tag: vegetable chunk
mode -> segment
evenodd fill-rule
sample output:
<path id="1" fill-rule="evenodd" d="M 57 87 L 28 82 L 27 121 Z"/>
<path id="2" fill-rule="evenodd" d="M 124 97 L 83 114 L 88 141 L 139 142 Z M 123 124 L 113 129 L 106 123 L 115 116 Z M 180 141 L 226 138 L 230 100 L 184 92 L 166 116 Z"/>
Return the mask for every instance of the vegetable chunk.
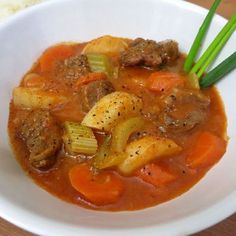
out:
<path id="1" fill-rule="evenodd" d="M 136 175 L 144 181 L 153 185 L 156 187 L 160 187 L 169 183 L 177 179 L 177 176 L 176 176 L 169 172 L 165 170 L 156 164 L 152 163 L 146 165 L 142 168 L 136 171 Z"/>
<path id="2" fill-rule="evenodd" d="M 13 99 L 14 105 L 23 107 L 28 108 L 35 108 L 48 109 L 55 105 L 67 102 L 67 98 L 63 96 L 56 95 L 52 93 L 40 91 L 40 90 L 33 88 L 16 87 L 13 91 Z"/>
<path id="3" fill-rule="evenodd" d="M 97 102 L 84 118 L 82 124 L 89 127 L 107 131 L 109 131 L 120 121 L 128 117 L 128 116 L 132 116 L 139 115 L 141 110 L 143 106 L 142 100 L 135 95 L 124 92 L 114 92 L 107 95 Z"/>
<path id="4" fill-rule="evenodd" d="M 174 72 L 158 71 L 160 72 L 155 72 L 151 74 L 147 81 L 147 86 L 149 90 L 158 93 L 165 92 L 172 89 L 173 87 L 182 86 L 184 85 L 184 81 L 179 74 L 173 73 Z"/>
<path id="5" fill-rule="evenodd" d="M 128 48 L 128 43 L 130 40 L 122 38 L 114 37 L 107 35 L 93 40 L 88 43 L 83 50 L 82 53 L 86 54 L 93 53 L 99 53 L 106 54 L 113 53 L 117 53 L 117 54 L 123 51 Z"/>
<path id="6" fill-rule="evenodd" d="M 93 164 L 97 169 L 104 169 L 117 166 L 127 158 L 127 154 L 123 152 L 120 153 L 110 154 L 104 156 L 98 155 L 100 156 L 95 156 L 95 158 Z"/>
<path id="7" fill-rule="evenodd" d="M 107 56 L 102 54 L 87 54 L 87 55 L 89 66 L 92 72 L 101 72 L 105 73 L 108 77 L 109 78 L 111 78 L 113 74 L 113 68 L 112 64 Z"/>
<path id="8" fill-rule="evenodd" d="M 92 129 L 74 122 L 70 122 L 66 121 L 64 125 L 65 129 L 65 133 L 63 138 L 65 145 L 67 151 L 71 154 L 75 153 L 79 153 L 91 155 L 95 154 L 98 146 L 97 141 L 93 133 Z"/>
<path id="9" fill-rule="evenodd" d="M 212 165 L 218 161 L 222 156 L 225 152 L 226 148 L 226 141 L 220 138 L 209 132 L 205 131 L 200 134 L 193 148 L 190 152 L 187 158 L 187 162 L 190 167 L 194 168 L 203 167 L 207 167 Z"/>
<path id="10" fill-rule="evenodd" d="M 120 123 L 119 122 L 112 131 L 112 136 L 111 151 L 116 153 L 117 152 L 123 152 L 124 150 L 130 135 L 135 132 L 139 131 L 143 128 L 144 124 L 144 120 L 140 117 L 132 117 Z"/>
<path id="11" fill-rule="evenodd" d="M 97 174 L 93 174 L 93 173 L 88 165 L 80 164 L 82 165 L 77 165 L 72 168 L 69 172 L 69 176 L 71 184 L 74 188 L 92 202 L 98 205 L 103 205 L 116 202 L 122 194 L 124 187 L 121 179 L 117 176 L 111 173 L 105 173 L 105 172 Z"/>
<path id="12" fill-rule="evenodd" d="M 73 45 L 67 44 L 60 44 L 55 46 L 54 46 L 47 49 L 40 58 L 39 60 L 41 69 L 42 72 L 49 71 L 50 71 L 54 68 L 56 61 L 63 60 L 67 58 L 68 58 L 74 54 Z"/>
<path id="13" fill-rule="evenodd" d="M 76 89 L 78 89 L 82 86 L 90 83 L 95 81 L 106 80 L 107 77 L 105 73 L 101 72 L 93 72 L 91 73 L 90 73 L 86 75 L 81 77 L 77 82 L 75 86 Z"/>
<path id="14" fill-rule="evenodd" d="M 100 147 L 94 158 L 93 164 L 95 168 L 102 169 L 108 168 L 110 167 L 117 166 L 127 158 L 127 153 L 124 152 L 129 136 L 134 132 L 138 131 L 139 130 L 144 126 L 144 120 L 140 117 L 133 117 L 125 120 L 117 124 L 112 131 L 112 138 L 110 135 L 106 137 L 104 141 Z"/>
<path id="15" fill-rule="evenodd" d="M 183 149 L 179 146 L 173 141 L 169 139 L 165 138 L 159 138 L 152 136 L 146 136 L 146 137 L 136 140 L 127 145 L 126 149 L 127 157 L 118 167 L 120 171 L 124 174 L 130 174 L 136 170 L 137 169 L 143 166 L 149 162 L 155 159 L 170 155 L 172 155 L 176 154 L 182 150 Z"/>

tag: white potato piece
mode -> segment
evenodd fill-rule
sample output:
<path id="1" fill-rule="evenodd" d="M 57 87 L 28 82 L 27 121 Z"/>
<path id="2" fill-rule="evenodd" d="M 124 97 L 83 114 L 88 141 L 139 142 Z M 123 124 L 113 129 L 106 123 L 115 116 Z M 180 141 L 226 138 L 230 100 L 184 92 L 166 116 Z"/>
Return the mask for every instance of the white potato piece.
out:
<path id="1" fill-rule="evenodd" d="M 175 154 L 181 151 L 183 149 L 175 143 L 175 142 L 170 139 L 164 138 L 160 138 L 153 136 L 146 136 L 146 137 L 136 140 L 127 145 L 125 152 L 126 152 L 127 156 L 127 157 L 118 167 L 120 171 L 124 174 L 130 174 L 137 169 L 140 168 L 149 162 L 155 159 Z"/>
<path id="2" fill-rule="evenodd" d="M 28 108 L 41 108 L 46 109 L 51 107 L 57 104 L 64 103 L 67 101 L 67 98 L 63 96 L 59 96 L 51 93 L 41 91 L 37 89 L 33 88 L 16 87 L 13 91 L 13 101 L 14 105 L 23 107 Z"/>
<path id="3" fill-rule="evenodd" d="M 123 51 L 128 48 L 128 44 L 130 40 L 128 39 L 116 37 L 112 37 L 112 36 L 107 35 L 93 40 L 86 45 L 82 52 L 84 54 L 95 53 L 102 54 L 119 53 Z"/>
<path id="4" fill-rule="evenodd" d="M 82 124 L 89 127 L 107 131 L 110 131 L 119 121 L 128 117 L 135 116 L 139 114 L 143 106 L 142 100 L 135 95 L 124 92 L 117 91 L 112 93 L 105 96 L 95 104 L 92 108 L 83 119 Z"/>

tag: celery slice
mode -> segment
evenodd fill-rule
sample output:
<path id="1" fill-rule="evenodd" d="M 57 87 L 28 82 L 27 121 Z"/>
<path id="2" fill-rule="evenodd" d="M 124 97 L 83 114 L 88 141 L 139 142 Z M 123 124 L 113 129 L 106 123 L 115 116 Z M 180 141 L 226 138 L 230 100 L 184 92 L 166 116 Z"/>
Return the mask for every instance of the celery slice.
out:
<path id="1" fill-rule="evenodd" d="M 120 123 L 113 129 L 112 134 L 112 139 L 110 135 L 106 137 L 103 143 L 100 147 L 94 159 L 93 166 L 99 169 L 102 169 L 110 167 L 117 166 L 127 158 L 127 154 L 124 151 L 125 148 L 129 137 L 132 133 L 138 131 L 142 129 L 144 125 L 144 120 L 140 117 L 132 117 Z"/>
<path id="2" fill-rule="evenodd" d="M 78 123 L 66 121 L 64 124 L 65 132 L 63 138 L 65 145 L 67 151 L 71 154 L 78 153 L 92 155 L 96 153 L 98 145 L 95 137 L 91 128 L 78 124 Z"/>
<path id="3" fill-rule="evenodd" d="M 112 77 L 113 73 L 113 68 L 111 63 L 109 59 L 106 55 L 100 54 L 87 54 L 88 61 L 90 68 L 92 72 L 103 72 L 110 78 Z"/>
<path id="4" fill-rule="evenodd" d="M 144 124 L 144 120 L 140 117 L 132 117 L 116 125 L 112 132 L 112 136 L 111 151 L 117 153 L 124 151 L 125 148 L 129 137 L 132 133 L 139 131 L 143 128 Z"/>
<path id="5" fill-rule="evenodd" d="M 98 169 L 104 169 L 112 167 L 117 166 L 121 163 L 127 158 L 127 154 L 123 152 L 122 153 L 118 153 L 109 155 L 102 158 L 95 157 L 95 159 L 93 163 L 93 166 Z"/>
<path id="6" fill-rule="evenodd" d="M 111 136 L 109 135 L 107 136 L 106 136 L 103 142 L 99 148 L 98 151 L 95 156 L 93 160 L 93 166 L 96 168 L 101 169 L 105 166 L 107 159 L 108 155 L 109 157 L 110 152 Z"/>

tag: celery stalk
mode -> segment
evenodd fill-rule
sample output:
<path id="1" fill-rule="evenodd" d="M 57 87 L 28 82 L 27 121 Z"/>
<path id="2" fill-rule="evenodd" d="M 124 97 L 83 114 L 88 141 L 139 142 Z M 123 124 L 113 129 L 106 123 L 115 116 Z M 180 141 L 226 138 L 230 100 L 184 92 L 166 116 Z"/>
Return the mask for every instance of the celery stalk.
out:
<path id="1" fill-rule="evenodd" d="M 90 68 L 92 72 L 103 72 L 110 78 L 112 77 L 113 73 L 113 68 L 111 63 L 109 59 L 106 55 L 100 54 L 87 54 L 88 61 Z"/>
<path id="2" fill-rule="evenodd" d="M 109 135 L 107 136 L 106 136 L 103 142 L 99 148 L 98 151 L 95 156 L 93 160 L 93 165 L 95 168 L 102 169 L 105 165 L 108 157 L 110 153 L 111 136 Z"/>
<path id="3" fill-rule="evenodd" d="M 64 124 L 65 132 L 63 138 L 65 145 L 67 151 L 71 154 L 79 153 L 84 154 L 92 155 L 96 153 L 98 145 L 95 137 L 91 128 L 78 124 L 78 123 L 66 121 Z"/>
<path id="4" fill-rule="evenodd" d="M 105 139 L 94 159 L 93 165 L 97 168 L 100 169 L 109 168 L 107 167 L 117 166 L 126 159 L 127 155 L 124 151 L 125 148 L 129 137 L 132 133 L 138 131 L 142 129 L 144 125 L 144 120 L 140 117 L 132 117 L 120 123 L 116 126 L 115 127 L 112 132 L 112 140 L 110 136 L 109 136 Z"/>
<path id="5" fill-rule="evenodd" d="M 125 148 L 129 137 L 132 133 L 139 131 L 143 128 L 144 124 L 144 120 L 140 117 L 132 117 L 134 118 L 130 118 L 120 123 L 113 129 L 112 134 L 112 139 L 111 148 L 112 152 L 118 153 L 124 151 Z"/>

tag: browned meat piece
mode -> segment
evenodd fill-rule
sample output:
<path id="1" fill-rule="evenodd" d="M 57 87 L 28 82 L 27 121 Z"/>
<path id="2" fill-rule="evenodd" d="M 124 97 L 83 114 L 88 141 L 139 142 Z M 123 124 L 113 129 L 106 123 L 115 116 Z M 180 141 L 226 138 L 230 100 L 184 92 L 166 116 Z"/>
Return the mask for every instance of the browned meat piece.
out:
<path id="1" fill-rule="evenodd" d="M 32 166 L 38 169 L 48 169 L 54 164 L 56 160 L 55 155 L 60 147 L 62 142 L 60 129 L 48 111 L 42 110 L 34 110 L 29 112 L 29 113 L 22 122 L 19 131 L 19 135 L 23 140 L 25 142 L 30 154 L 29 160 Z"/>
<path id="2" fill-rule="evenodd" d="M 210 103 L 210 98 L 202 94 L 201 92 L 193 90 L 174 88 L 170 94 L 166 95 L 161 98 L 161 113 L 159 114 L 158 123 L 159 127 L 162 132 L 167 132 L 169 131 L 175 133 L 188 131 L 205 120 L 207 112 L 207 108 L 209 107 Z"/>
<path id="3" fill-rule="evenodd" d="M 177 42 L 170 40 L 163 41 L 158 43 L 152 40 L 145 40 L 141 38 L 136 39 L 130 43 L 129 48 L 125 51 L 121 53 L 121 64 L 125 66 L 130 66 L 141 65 L 149 67 L 157 67 L 161 65 L 167 64 L 174 61 L 178 58 L 179 53 L 178 46 Z"/>
<path id="4" fill-rule="evenodd" d="M 103 97 L 113 92 L 114 92 L 114 88 L 112 84 L 109 81 L 105 80 L 101 80 L 99 81 L 95 81 L 81 87 L 79 91 L 79 95 L 81 99 L 82 107 L 82 108 L 84 112 L 88 112 L 95 104 L 98 101 Z"/>
<path id="5" fill-rule="evenodd" d="M 63 61 L 59 62 L 55 71 L 56 73 L 56 77 L 59 79 L 63 79 L 69 85 L 71 85 L 78 79 L 82 76 L 85 75 L 90 72 L 89 64 L 88 63 L 87 56 L 85 55 L 79 55 L 77 56 L 71 57 Z"/>

